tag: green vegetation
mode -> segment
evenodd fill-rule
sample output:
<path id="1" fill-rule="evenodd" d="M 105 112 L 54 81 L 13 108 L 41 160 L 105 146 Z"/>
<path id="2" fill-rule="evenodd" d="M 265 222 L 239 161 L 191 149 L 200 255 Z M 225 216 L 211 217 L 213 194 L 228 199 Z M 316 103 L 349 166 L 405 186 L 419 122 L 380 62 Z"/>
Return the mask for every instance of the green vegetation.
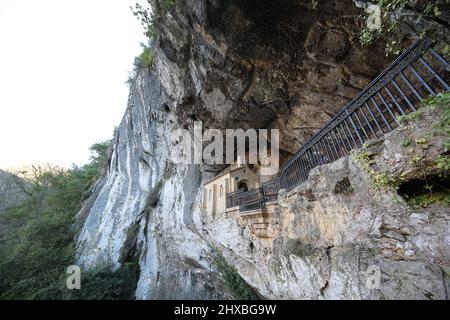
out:
<path id="1" fill-rule="evenodd" d="M 152 66 L 155 53 L 153 49 L 149 46 L 141 42 L 141 46 L 143 49 L 142 53 L 137 57 L 136 56 L 133 65 L 133 69 L 130 73 L 129 77 L 126 83 L 131 86 L 134 82 L 140 70 L 147 68 L 149 68 Z"/>
<path id="2" fill-rule="evenodd" d="M 425 137 L 418 139 L 415 141 L 417 145 L 422 146 L 426 146 L 428 141 Z"/>
<path id="3" fill-rule="evenodd" d="M 310 0 L 309 5 L 309 6 L 312 10 L 316 10 L 319 3 L 319 1 L 317 0 Z"/>
<path id="4" fill-rule="evenodd" d="M 378 188 L 384 188 L 390 186 L 397 188 L 400 183 L 404 180 L 404 175 L 402 174 L 397 178 L 391 177 L 385 172 L 378 172 L 371 167 L 374 162 L 373 158 L 374 154 L 364 149 L 362 151 L 355 155 L 354 159 L 362 168 L 368 172 L 370 176 L 373 181 L 374 186 Z"/>
<path id="5" fill-rule="evenodd" d="M 437 135 L 442 135 L 448 138 L 444 145 L 448 151 L 450 148 L 450 91 L 445 91 L 447 92 L 437 94 L 435 97 L 431 97 L 423 101 L 423 105 L 428 107 L 430 111 L 434 111 L 436 108 L 440 108 L 444 111 L 440 120 L 434 127 L 434 135 L 439 136 Z"/>
<path id="6" fill-rule="evenodd" d="M 380 33 L 380 31 L 376 29 L 371 29 L 365 28 L 361 33 L 359 38 L 361 45 L 366 46 L 370 45 L 372 43 L 379 37 Z"/>
<path id="7" fill-rule="evenodd" d="M 391 187 L 398 191 L 399 195 L 403 197 L 409 205 L 415 208 L 426 207 L 433 205 L 450 206 L 450 195 L 445 179 L 450 169 L 450 157 L 446 155 L 439 156 L 435 161 L 436 167 L 440 170 L 441 174 L 439 174 L 440 180 L 435 177 L 427 177 L 427 170 L 423 169 L 423 176 L 420 180 L 420 182 L 416 182 L 412 188 L 410 187 L 413 191 L 408 193 L 401 190 L 405 188 L 403 184 L 411 184 L 414 182 L 405 182 L 405 174 L 401 173 L 398 177 L 391 177 L 388 173 L 375 171 L 371 166 L 374 162 L 372 159 L 373 154 L 365 150 L 355 156 L 355 160 L 369 173 L 375 187 L 382 188 Z M 409 160 L 412 165 L 419 165 L 424 166 L 425 157 L 421 155 L 417 155 Z M 426 143 L 426 139 L 420 139 L 415 143 L 421 147 Z"/>
<path id="8" fill-rule="evenodd" d="M 450 149 L 450 91 L 446 92 L 437 94 L 436 96 L 425 99 L 422 103 L 423 107 L 431 112 L 438 108 L 442 109 L 443 112 L 439 122 L 434 125 L 433 135 L 438 136 L 443 136 L 447 139 L 444 143 L 445 153 Z M 441 176 L 447 176 L 450 169 L 450 160 L 448 155 L 440 155 L 435 161 L 436 168 L 438 168 Z M 425 139 L 420 139 L 415 142 L 419 144 Z"/>
<path id="9" fill-rule="evenodd" d="M 406 183 L 405 185 L 401 186 L 398 193 L 402 196 L 409 205 L 414 208 L 425 208 L 433 205 L 437 205 L 447 207 L 450 205 L 450 193 L 448 189 L 448 180 L 435 176 L 426 178 L 423 180 L 418 180 Z"/>
<path id="10" fill-rule="evenodd" d="M 398 121 L 403 124 L 416 121 L 422 117 L 425 113 L 434 111 L 439 108 L 443 111 L 441 116 L 439 122 L 434 125 L 433 132 L 434 136 L 443 136 L 447 139 L 444 143 L 444 152 L 448 152 L 450 145 L 450 91 L 440 93 L 435 96 L 431 96 L 423 101 L 422 102 L 422 107 L 417 111 L 404 116 L 398 117 Z M 435 161 L 436 166 L 445 176 L 449 168 L 449 157 L 441 154 Z M 415 144 L 422 149 L 429 149 L 428 141 L 433 135 L 429 134 L 415 140 Z M 425 160 L 425 156 L 415 156 L 410 159 L 410 163 L 414 165 L 420 164 Z M 402 144 L 403 147 L 407 147 L 411 144 L 411 140 L 405 140 Z M 414 152 L 414 149 L 410 150 Z"/>
<path id="11" fill-rule="evenodd" d="M 92 187 L 109 159 L 111 141 L 95 144 L 90 149 L 92 153 L 90 161 L 87 165 L 66 170 L 49 166 L 43 167 L 34 167 L 20 173 L 25 182 L 22 187 L 27 196 L 24 202 L 3 212 L 0 216 L 0 282 L 0 299 L 83 299 L 122 298 L 129 296 L 130 290 L 124 283 L 132 285 L 129 279 L 135 277 L 136 271 L 131 272 L 130 266 L 124 266 L 115 272 L 109 267 L 104 267 L 82 274 L 82 290 L 69 291 L 66 287 L 66 268 L 74 263 L 75 239 L 74 218 L 81 206 L 83 200 L 89 196 Z"/>
<path id="12" fill-rule="evenodd" d="M 142 5 L 138 3 L 131 7 L 131 10 L 133 14 L 141 23 L 144 29 L 144 33 L 150 40 L 155 39 L 158 35 L 157 29 L 159 24 L 161 24 L 163 19 L 175 6 L 176 0 L 161 0 L 157 1 L 151 0 L 147 0 L 147 5 Z M 152 47 L 145 44 L 141 44 L 143 51 L 138 57 L 135 57 L 134 66 L 133 70 L 132 70 L 126 83 L 130 86 L 134 83 L 137 76 L 140 70 L 151 67 L 152 66 L 155 53 Z"/>
<path id="13" fill-rule="evenodd" d="M 406 148 L 407 147 L 411 144 L 411 140 L 406 139 L 402 142 L 401 146 Z"/>
<path id="14" fill-rule="evenodd" d="M 450 157 L 447 155 L 440 155 L 440 156 L 436 158 L 435 163 L 437 168 L 441 170 L 442 174 L 440 175 L 447 175 L 450 170 Z"/>
<path id="15" fill-rule="evenodd" d="M 442 155 L 437 158 L 435 162 L 436 166 L 441 172 L 439 176 L 441 179 L 427 177 L 427 170 L 423 169 L 423 181 L 417 182 L 412 188 L 413 192 L 410 194 L 400 190 L 404 188 L 403 184 L 411 184 L 411 182 L 405 182 L 405 174 L 401 173 L 398 177 L 391 177 L 388 173 L 375 171 L 371 166 L 374 162 L 372 159 L 373 154 L 365 150 L 355 156 L 355 160 L 369 173 L 375 187 L 380 188 L 392 187 L 404 198 L 409 205 L 415 208 L 426 207 L 435 204 L 443 206 L 449 206 L 450 202 L 450 194 L 447 186 L 445 188 L 445 179 L 450 169 L 450 158 L 446 155 Z M 425 157 L 421 155 L 417 155 L 409 160 L 412 165 L 419 165 L 424 166 Z M 421 147 L 426 143 L 426 139 L 420 139 L 415 143 Z"/>
<path id="16" fill-rule="evenodd" d="M 410 159 L 409 158 L 409 163 L 413 165 L 418 165 L 424 162 L 425 159 L 424 156 L 420 155 L 416 155 L 418 156 L 415 156 Z"/>
<path id="17" fill-rule="evenodd" d="M 292 253 L 299 257 L 303 258 L 311 256 L 317 253 L 318 249 L 314 247 L 310 244 L 306 243 L 298 243 L 296 247 L 292 250 Z"/>
<path id="18" fill-rule="evenodd" d="M 397 121 L 401 124 L 405 124 L 413 122 L 420 120 L 424 113 L 428 112 L 432 112 L 439 108 L 443 109 L 443 115 L 440 122 L 435 126 L 435 135 L 440 134 L 444 134 L 450 137 L 450 90 L 445 92 L 439 93 L 435 96 L 431 96 L 426 99 L 422 101 L 420 110 L 415 111 L 403 116 L 398 116 Z"/>
<path id="19" fill-rule="evenodd" d="M 445 154 L 440 155 L 434 160 L 435 169 L 438 169 L 438 173 L 430 176 L 430 168 L 426 167 L 424 154 L 411 157 L 409 161 L 411 165 L 421 166 L 422 170 L 421 177 L 419 182 L 416 181 L 405 183 L 414 185 L 410 187 L 410 192 L 403 192 L 404 186 L 400 186 L 399 193 L 406 201 L 409 205 L 415 208 L 425 208 L 431 205 L 438 205 L 446 207 L 450 206 L 450 194 L 448 188 L 448 173 L 450 169 L 450 158 L 447 153 L 450 145 L 450 92 L 448 91 L 425 99 L 422 103 L 422 108 L 415 112 L 403 118 L 404 121 L 415 121 L 425 114 L 434 111 L 438 108 L 442 110 L 442 115 L 434 126 L 432 134 L 428 134 L 415 140 L 416 145 L 425 152 L 429 148 L 428 144 L 433 135 L 446 138 L 444 145 L 444 150 Z M 413 152 L 414 148 L 409 151 Z"/>
<path id="20" fill-rule="evenodd" d="M 175 4 L 175 0 L 161 0 L 156 2 L 152 7 L 151 0 L 147 0 L 147 6 L 143 6 L 138 3 L 136 3 L 134 7 L 130 7 L 134 16 L 136 16 L 141 23 L 144 28 L 144 34 L 149 38 L 155 38 L 157 35 L 157 26 L 166 15 L 174 8 Z"/>
<path id="21" fill-rule="evenodd" d="M 397 120 L 399 124 L 407 124 L 407 123 L 416 121 L 420 119 L 423 110 L 420 109 L 420 110 L 413 112 L 410 113 L 406 115 L 401 116 L 397 116 Z"/>
<path id="22" fill-rule="evenodd" d="M 151 66 L 153 62 L 154 54 L 154 50 L 151 48 L 142 43 L 141 44 L 142 49 L 143 47 L 143 51 L 140 56 L 135 58 L 135 66 L 141 68 L 147 68 Z"/>
<path id="23" fill-rule="evenodd" d="M 242 300 L 260 300 L 253 288 L 251 288 L 239 274 L 234 267 L 230 266 L 223 257 L 218 250 L 215 250 L 215 263 L 218 269 L 222 275 L 229 289 L 233 294 L 235 298 Z"/>
<path id="24" fill-rule="evenodd" d="M 381 187 L 390 185 L 393 181 L 393 179 L 388 176 L 385 172 L 377 173 L 373 172 L 372 174 L 372 178 L 376 187 Z"/>
<path id="25" fill-rule="evenodd" d="M 434 125 L 433 135 L 448 137 L 444 145 L 445 149 L 444 152 L 448 152 L 450 131 L 450 92 L 447 91 L 428 98 L 422 102 L 422 107 L 417 111 L 398 118 L 399 123 L 405 124 L 416 121 L 426 114 L 439 108 L 443 108 L 443 114 L 438 123 Z M 398 177 L 391 177 L 387 172 L 377 172 L 372 168 L 373 160 L 373 154 L 368 151 L 365 145 L 361 151 L 354 156 L 355 161 L 364 169 L 368 172 L 376 187 L 385 187 L 389 186 L 398 189 L 401 184 L 405 182 L 405 174 L 403 173 Z M 414 140 L 406 139 L 401 143 L 402 147 L 410 147 L 413 141 L 418 148 L 410 148 L 407 152 L 412 153 L 418 150 L 422 152 L 411 157 L 408 162 L 412 165 L 422 167 L 421 173 L 423 177 L 427 177 L 430 173 L 431 168 L 427 168 L 425 163 L 427 150 L 430 146 L 429 144 L 432 134 L 427 134 Z M 448 192 L 443 192 L 441 187 L 440 192 L 422 194 L 416 197 L 412 201 L 427 204 L 446 199 Z M 436 157 L 435 166 L 439 171 L 439 177 L 447 177 L 450 167 L 450 157 L 446 154 Z"/>
<path id="26" fill-rule="evenodd" d="M 163 180 L 160 180 L 151 191 L 148 195 L 146 202 L 145 212 L 146 211 L 150 211 L 158 205 L 160 197 L 161 190 L 163 185 Z"/>
<path id="27" fill-rule="evenodd" d="M 136 263 L 124 263 L 120 268 L 114 271 L 113 267 L 110 265 L 99 266 L 89 271 L 82 274 L 81 290 L 67 290 L 65 286 L 65 278 L 59 282 L 64 285 L 59 289 L 60 295 L 56 298 L 60 299 L 71 300 L 128 300 L 133 299 L 139 274 L 139 270 Z"/>
<path id="28" fill-rule="evenodd" d="M 441 9 L 448 7 L 449 1 L 445 0 L 422 1 L 400 0 L 379 0 L 373 2 L 378 6 L 379 11 L 371 14 L 372 18 L 380 20 L 381 25 L 376 27 L 367 27 L 363 29 L 360 35 L 360 43 L 364 46 L 370 45 L 381 36 L 387 40 L 386 50 L 386 54 L 400 54 L 402 50 L 404 40 L 414 34 L 418 37 L 425 37 L 430 34 L 439 35 L 443 38 L 446 38 L 441 35 L 448 33 L 447 24 L 443 18 Z M 448 44 L 444 44 L 444 51 L 448 49 Z"/>
<path id="29" fill-rule="evenodd" d="M 364 169 L 368 170 L 371 164 L 375 163 L 374 162 L 372 159 L 372 158 L 374 154 L 371 153 L 366 150 L 364 150 L 355 155 L 355 159 Z"/>
<path id="30" fill-rule="evenodd" d="M 281 275 L 282 267 L 281 262 L 277 259 L 273 259 L 271 264 L 271 268 L 274 273 L 278 276 Z"/>
<path id="31" fill-rule="evenodd" d="M 157 207 L 158 204 L 160 199 L 161 191 L 165 181 L 169 180 L 173 173 L 174 173 L 174 169 L 173 164 L 169 164 L 165 169 L 163 176 L 160 181 L 158 181 L 151 191 L 149 193 L 146 200 L 146 204 L 145 211 L 148 213 L 153 209 Z"/>
<path id="32" fill-rule="evenodd" d="M 404 197 L 406 201 L 411 207 L 416 208 L 424 208 L 428 207 L 432 205 L 439 205 L 445 207 L 450 206 L 450 194 L 447 192 L 429 192 L 425 193 L 422 193 L 418 195 L 411 197 Z"/>
<path id="33" fill-rule="evenodd" d="M 125 241 L 120 251 L 119 258 L 119 263 L 135 263 L 137 266 L 138 251 L 136 246 L 137 240 L 138 235 L 140 230 L 140 226 L 139 221 L 130 226 L 126 231 L 126 236 Z"/>

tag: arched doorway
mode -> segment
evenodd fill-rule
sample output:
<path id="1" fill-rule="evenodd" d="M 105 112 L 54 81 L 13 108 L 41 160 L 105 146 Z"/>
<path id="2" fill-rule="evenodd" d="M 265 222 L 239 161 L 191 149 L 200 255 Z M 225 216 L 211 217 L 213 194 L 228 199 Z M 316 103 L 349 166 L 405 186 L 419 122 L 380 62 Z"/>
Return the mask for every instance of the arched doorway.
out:
<path id="1" fill-rule="evenodd" d="M 247 191 L 249 190 L 247 181 L 243 180 L 239 182 L 238 185 L 238 190 L 243 191 Z"/>

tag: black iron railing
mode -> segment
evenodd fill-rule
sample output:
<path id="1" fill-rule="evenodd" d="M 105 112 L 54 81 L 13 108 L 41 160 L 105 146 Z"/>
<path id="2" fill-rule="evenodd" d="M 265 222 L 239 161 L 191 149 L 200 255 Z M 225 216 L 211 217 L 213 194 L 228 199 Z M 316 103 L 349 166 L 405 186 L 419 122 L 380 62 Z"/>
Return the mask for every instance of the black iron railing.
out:
<path id="1" fill-rule="evenodd" d="M 449 63 L 443 55 L 432 47 L 432 40 L 426 39 L 417 41 L 402 54 L 307 142 L 300 149 L 283 167 L 279 178 L 273 180 L 263 184 L 260 188 L 244 192 L 239 192 L 231 197 L 237 197 L 241 212 L 252 210 L 264 207 L 266 202 L 277 200 L 279 188 L 290 190 L 307 180 L 310 170 L 320 165 L 330 163 L 347 155 L 353 149 L 363 146 L 365 142 L 382 136 L 399 126 L 398 117 L 403 116 L 418 109 L 422 100 L 429 96 L 433 96 L 440 92 L 449 91 L 450 68 Z"/>
<path id="2" fill-rule="evenodd" d="M 243 190 L 239 190 L 227 194 L 226 197 L 226 207 L 229 208 L 239 206 L 239 194 L 243 192 Z"/>
<path id="3" fill-rule="evenodd" d="M 242 192 L 239 195 L 239 208 L 240 212 L 244 212 L 249 211 L 261 209 L 263 208 L 265 204 L 265 200 L 260 188 L 256 188 L 248 191 Z"/>
<path id="4" fill-rule="evenodd" d="M 226 204 L 227 208 L 239 206 L 239 212 L 245 212 L 264 208 L 267 202 L 276 201 L 278 197 L 278 193 L 280 189 L 280 183 L 279 177 L 275 179 L 271 180 L 264 183 L 258 188 L 247 191 L 243 190 L 240 190 L 233 192 L 227 194 L 227 200 Z"/>
<path id="5" fill-rule="evenodd" d="M 431 95 L 435 95 L 439 92 L 450 90 L 449 85 L 449 62 L 435 50 L 431 48 L 432 43 L 429 39 L 416 42 L 402 54 L 345 107 L 326 125 L 309 140 L 283 167 L 281 173 L 281 187 L 290 190 L 301 183 L 307 180 L 309 172 L 314 167 L 332 162 L 347 155 L 353 149 L 360 147 L 369 140 L 380 137 L 398 127 L 398 117 L 417 110 L 422 100 Z"/>
<path id="6" fill-rule="evenodd" d="M 269 202 L 278 200 L 278 195 L 280 187 L 280 181 L 278 177 L 274 179 L 266 182 L 261 185 L 261 191 L 263 195 L 265 202 Z"/>

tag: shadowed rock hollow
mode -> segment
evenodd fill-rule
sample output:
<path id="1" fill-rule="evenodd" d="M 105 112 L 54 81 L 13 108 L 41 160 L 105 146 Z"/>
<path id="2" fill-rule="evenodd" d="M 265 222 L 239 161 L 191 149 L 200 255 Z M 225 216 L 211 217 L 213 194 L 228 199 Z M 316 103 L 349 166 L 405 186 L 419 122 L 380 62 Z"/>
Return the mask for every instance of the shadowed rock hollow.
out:
<path id="1" fill-rule="evenodd" d="M 153 45 L 155 54 L 151 68 L 140 72 L 132 86 L 127 110 L 117 132 L 112 156 L 108 167 L 78 217 L 83 224 L 79 238 L 78 260 L 86 269 L 107 261 L 117 265 L 131 260 L 139 262 L 140 276 L 136 293 L 137 299 L 158 299 L 175 298 L 196 299 L 229 298 L 233 296 L 218 269 L 214 251 L 218 250 L 252 288 L 263 298 L 302 299 L 338 298 L 446 298 L 446 290 L 441 272 L 448 261 L 446 244 L 448 219 L 441 211 L 435 216 L 422 212 L 411 212 L 404 203 L 394 204 L 394 194 L 374 194 L 372 201 L 366 204 L 366 191 L 374 189 L 366 174 L 349 158 L 311 172 L 308 190 L 294 190 L 285 200 L 285 206 L 276 214 L 279 234 L 271 241 L 257 238 L 240 218 L 224 216 L 205 216 L 201 209 L 201 181 L 214 176 L 218 169 L 205 166 L 173 165 L 169 160 L 174 148 L 169 133 L 178 128 L 192 129 L 194 121 L 201 120 L 206 128 L 277 128 L 281 130 L 281 147 L 284 157 L 290 156 L 321 126 L 325 123 L 388 64 L 383 43 L 362 49 L 357 38 L 364 22 L 363 13 L 352 1 L 321 1 L 314 9 L 310 1 L 248 0 L 187 0 L 175 2 L 175 6 L 157 24 L 158 36 Z M 361 270 L 376 261 L 392 281 L 381 291 L 369 291 L 361 287 L 365 280 Z M 337 180 L 354 185 L 355 193 L 335 193 Z M 427 233 L 434 235 L 427 243 L 424 238 Z M 415 230 L 406 229 L 411 221 Z M 355 220 L 354 228 L 347 232 Z"/>
<path id="2" fill-rule="evenodd" d="M 385 58 L 383 45 L 361 49 L 358 38 L 361 27 L 364 23 L 363 11 L 355 7 L 352 1 L 328 1 L 320 3 L 314 10 L 307 1 L 188 1 L 184 4 L 178 3 L 158 27 L 161 35 L 157 45 L 173 66 L 182 70 L 178 77 L 184 92 L 172 92 L 172 97 L 184 104 L 177 110 L 181 119 L 187 122 L 192 118 L 202 120 L 209 126 L 216 128 L 277 128 L 282 130 L 282 149 L 292 153 L 313 134 L 314 129 L 302 127 L 319 127 L 327 121 L 364 87 L 389 61 Z"/>

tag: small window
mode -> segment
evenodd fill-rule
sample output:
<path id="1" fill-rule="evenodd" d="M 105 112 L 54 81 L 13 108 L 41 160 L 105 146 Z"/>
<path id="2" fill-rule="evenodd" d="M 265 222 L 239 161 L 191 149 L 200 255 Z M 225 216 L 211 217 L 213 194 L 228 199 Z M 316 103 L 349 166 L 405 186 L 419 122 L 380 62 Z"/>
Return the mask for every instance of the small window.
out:
<path id="1" fill-rule="evenodd" d="M 210 190 L 209 193 L 209 200 L 212 200 L 212 190 Z"/>
<path id="2" fill-rule="evenodd" d="M 220 197 L 224 196 L 223 195 L 224 189 L 222 184 L 220 187 Z"/>

